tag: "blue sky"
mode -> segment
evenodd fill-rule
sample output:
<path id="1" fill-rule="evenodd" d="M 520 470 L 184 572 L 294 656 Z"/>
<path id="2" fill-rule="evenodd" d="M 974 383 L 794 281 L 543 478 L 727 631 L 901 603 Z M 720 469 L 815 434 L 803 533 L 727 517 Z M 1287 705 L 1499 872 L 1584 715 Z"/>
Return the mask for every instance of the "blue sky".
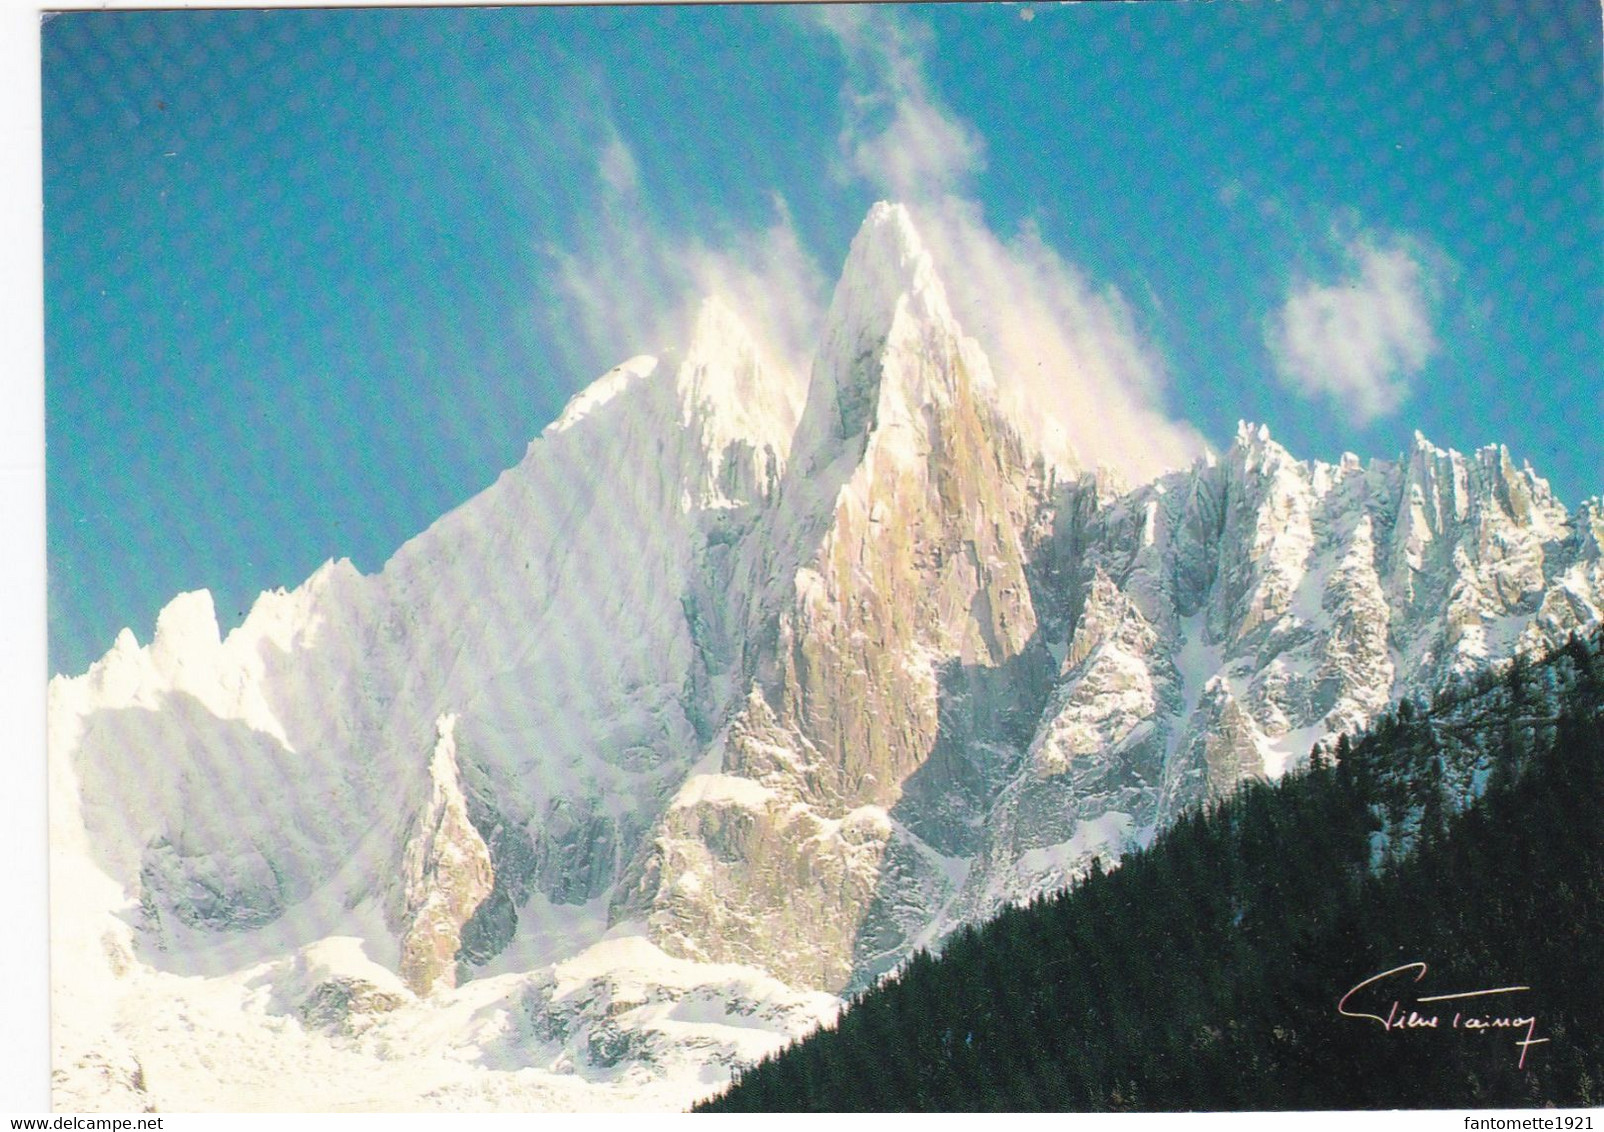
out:
<path id="1" fill-rule="evenodd" d="M 1241 3 L 874 7 L 674 7 L 65 13 L 42 27 L 47 534 L 51 670 L 81 672 L 126 624 L 147 641 L 158 609 L 180 590 L 211 588 L 225 631 L 263 588 L 296 585 L 329 556 L 375 571 L 401 542 L 494 480 L 572 395 L 614 362 L 679 342 L 687 307 L 706 290 L 728 295 L 774 352 L 800 365 L 853 231 L 876 198 L 909 201 L 963 321 L 1016 383 L 1059 413 L 1082 450 L 1144 469 L 1228 444 L 1239 418 L 1263 422 L 1299 457 L 1395 456 L 1416 430 L 1461 451 L 1500 441 L 1549 479 L 1567 506 L 1604 490 L 1604 129 L 1599 10 L 1595 0 L 1505 3 Z"/>

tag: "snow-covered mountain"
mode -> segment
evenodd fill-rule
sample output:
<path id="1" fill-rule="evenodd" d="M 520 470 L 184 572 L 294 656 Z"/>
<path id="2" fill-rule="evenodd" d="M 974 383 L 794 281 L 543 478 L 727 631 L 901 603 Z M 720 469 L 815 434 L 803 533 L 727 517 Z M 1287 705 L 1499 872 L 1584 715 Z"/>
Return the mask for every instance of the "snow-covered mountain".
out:
<path id="1" fill-rule="evenodd" d="M 1567 513 L 1540 478 L 1496 447 L 1465 456 L 1418 441 L 1396 462 L 1299 463 L 1260 429 L 1244 426 L 1227 452 L 1132 490 L 1045 457 L 999 403 L 987 358 L 960 328 L 906 210 L 877 204 L 854 240 L 808 375 L 786 372 L 718 301 L 705 304 L 683 358 L 632 357 L 580 393 L 511 471 L 407 544 L 373 577 L 334 561 L 294 591 L 267 593 L 224 640 L 205 591 L 175 597 L 145 647 L 127 629 L 88 674 L 50 684 L 52 911 L 57 1103 L 74 1108 L 680 1107 L 720 1085 L 731 1069 L 830 1016 L 839 999 L 952 929 L 1114 858 L 1196 802 L 1299 763 L 1317 740 L 1366 721 L 1388 702 L 1597 623 L 1604 603 L 1604 505 Z"/>

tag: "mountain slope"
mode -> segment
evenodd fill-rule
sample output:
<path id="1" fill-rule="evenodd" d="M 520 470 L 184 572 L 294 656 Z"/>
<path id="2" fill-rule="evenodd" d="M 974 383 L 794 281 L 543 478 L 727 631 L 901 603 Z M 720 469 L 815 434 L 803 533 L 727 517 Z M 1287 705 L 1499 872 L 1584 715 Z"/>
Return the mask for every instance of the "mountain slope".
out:
<path id="1" fill-rule="evenodd" d="M 962 914 L 970 919 L 1069 881 L 1096 852 L 1106 858 L 1145 840 L 1188 807 L 1228 792 L 1245 778 L 1276 775 L 1300 761 L 1315 741 L 1362 724 L 1397 697 L 1422 694 L 1517 650 L 1541 650 L 1599 622 L 1602 584 L 1596 503 L 1571 521 L 1535 473 L 1513 468 L 1504 449 L 1487 448 L 1469 458 L 1436 449 L 1420 438 L 1407 460 L 1362 464 L 1350 455 L 1334 465 L 1295 461 L 1261 429 L 1242 428 L 1226 455 L 1104 503 L 1093 490 L 1076 484 L 1057 503 L 1043 617 L 1065 648 L 1061 674 L 1026 754 L 1026 771 L 1005 789 L 987 823 L 992 838 L 964 896 Z"/>

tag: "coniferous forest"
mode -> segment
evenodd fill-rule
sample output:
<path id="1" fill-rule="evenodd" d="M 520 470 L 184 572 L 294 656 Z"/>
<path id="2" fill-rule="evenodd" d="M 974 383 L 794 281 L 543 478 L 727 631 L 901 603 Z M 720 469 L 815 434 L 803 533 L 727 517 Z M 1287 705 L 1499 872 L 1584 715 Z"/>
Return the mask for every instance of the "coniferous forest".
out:
<path id="1" fill-rule="evenodd" d="M 740 1074 L 727 1092 L 698 1106 L 707 1111 L 978 1110 L 1178 1111 L 1591 1106 L 1604 1100 L 1604 641 L 1597 636 L 1445 690 L 1428 706 L 1404 700 L 1366 733 L 1311 752 L 1310 766 L 1273 784 L 1257 781 L 1180 821 L 1114 868 L 946 939 L 939 958 L 921 952 L 876 987 L 855 997 L 837 1021 Z"/>

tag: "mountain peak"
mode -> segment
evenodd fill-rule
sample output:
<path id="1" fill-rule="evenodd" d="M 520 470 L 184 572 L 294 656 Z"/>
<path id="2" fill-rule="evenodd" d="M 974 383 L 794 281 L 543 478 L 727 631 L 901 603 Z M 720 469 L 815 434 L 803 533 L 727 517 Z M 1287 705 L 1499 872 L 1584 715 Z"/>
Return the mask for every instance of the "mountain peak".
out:
<path id="1" fill-rule="evenodd" d="M 189 654 L 207 654 L 217 649 L 221 643 L 212 594 L 206 588 L 176 595 L 158 614 L 151 649 L 152 660 L 163 670 L 178 667 Z"/>
<path id="2" fill-rule="evenodd" d="M 750 349 L 751 339 L 750 332 L 735 310 L 718 294 L 708 294 L 700 303 L 694 320 L 690 346 L 686 356 L 691 356 L 712 346 L 726 342 L 733 342 Z"/>
<path id="3" fill-rule="evenodd" d="M 1284 447 L 1273 439 L 1268 426 L 1239 420 L 1235 438 L 1231 449 L 1233 462 L 1245 469 L 1263 469 L 1277 466 L 1294 461 Z"/>
<path id="4" fill-rule="evenodd" d="M 699 410 L 720 414 L 738 410 L 740 403 L 756 391 L 753 387 L 761 367 L 757 346 L 745 324 L 728 304 L 716 296 L 708 296 L 701 303 L 695 316 L 689 344 L 680 362 L 676 377 L 682 420 L 687 424 Z"/>
<path id="5" fill-rule="evenodd" d="M 874 205 L 853 240 L 825 319 L 809 392 L 809 407 L 794 448 L 829 462 L 838 453 L 840 441 L 854 443 L 887 424 L 917 426 L 921 406 L 950 401 L 964 343 L 932 261 L 905 206 L 883 202 Z M 977 358 L 974 370 L 984 368 Z"/>
<path id="6" fill-rule="evenodd" d="M 766 497 L 774 490 L 789 450 L 806 391 L 796 374 L 767 356 L 738 314 L 721 298 L 711 295 L 703 301 L 696 316 L 690 342 L 677 371 L 675 382 L 681 424 L 693 432 L 699 455 L 696 502 L 705 505 Z"/>
<path id="7" fill-rule="evenodd" d="M 881 200 L 872 205 L 860 229 L 860 233 L 871 233 L 883 237 L 908 255 L 915 256 L 924 253 L 923 245 L 908 208 L 901 203 Z"/>
<path id="8" fill-rule="evenodd" d="M 768 356 L 737 312 L 717 295 L 710 295 L 702 301 L 695 317 L 689 345 L 680 362 L 676 377 L 682 421 L 688 424 L 698 411 L 749 425 L 766 434 L 778 427 L 782 443 L 788 443 L 804 391 L 795 376 Z"/>
<path id="9" fill-rule="evenodd" d="M 853 300 L 852 306 L 866 314 L 889 315 L 898 302 L 906 298 L 917 308 L 912 313 L 934 317 L 941 322 L 952 321 L 943 286 L 936 274 L 932 260 L 915 226 L 909 210 L 904 205 L 882 201 L 872 207 L 852 242 L 837 290 L 838 299 L 844 294 Z"/>
<path id="10" fill-rule="evenodd" d="M 1413 447 L 1415 451 L 1428 455 L 1440 458 L 1450 455 L 1450 453 L 1440 448 L 1427 438 L 1419 429 L 1413 431 Z"/>
<path id="11" fill-rule="evenodd" d="M 1236 443 L 1242 447 L 1261 446 L 1270 442 L 1270 432 L 1267 425 L 1254 423 L 1239 419 L 1235 436 Z"/>

